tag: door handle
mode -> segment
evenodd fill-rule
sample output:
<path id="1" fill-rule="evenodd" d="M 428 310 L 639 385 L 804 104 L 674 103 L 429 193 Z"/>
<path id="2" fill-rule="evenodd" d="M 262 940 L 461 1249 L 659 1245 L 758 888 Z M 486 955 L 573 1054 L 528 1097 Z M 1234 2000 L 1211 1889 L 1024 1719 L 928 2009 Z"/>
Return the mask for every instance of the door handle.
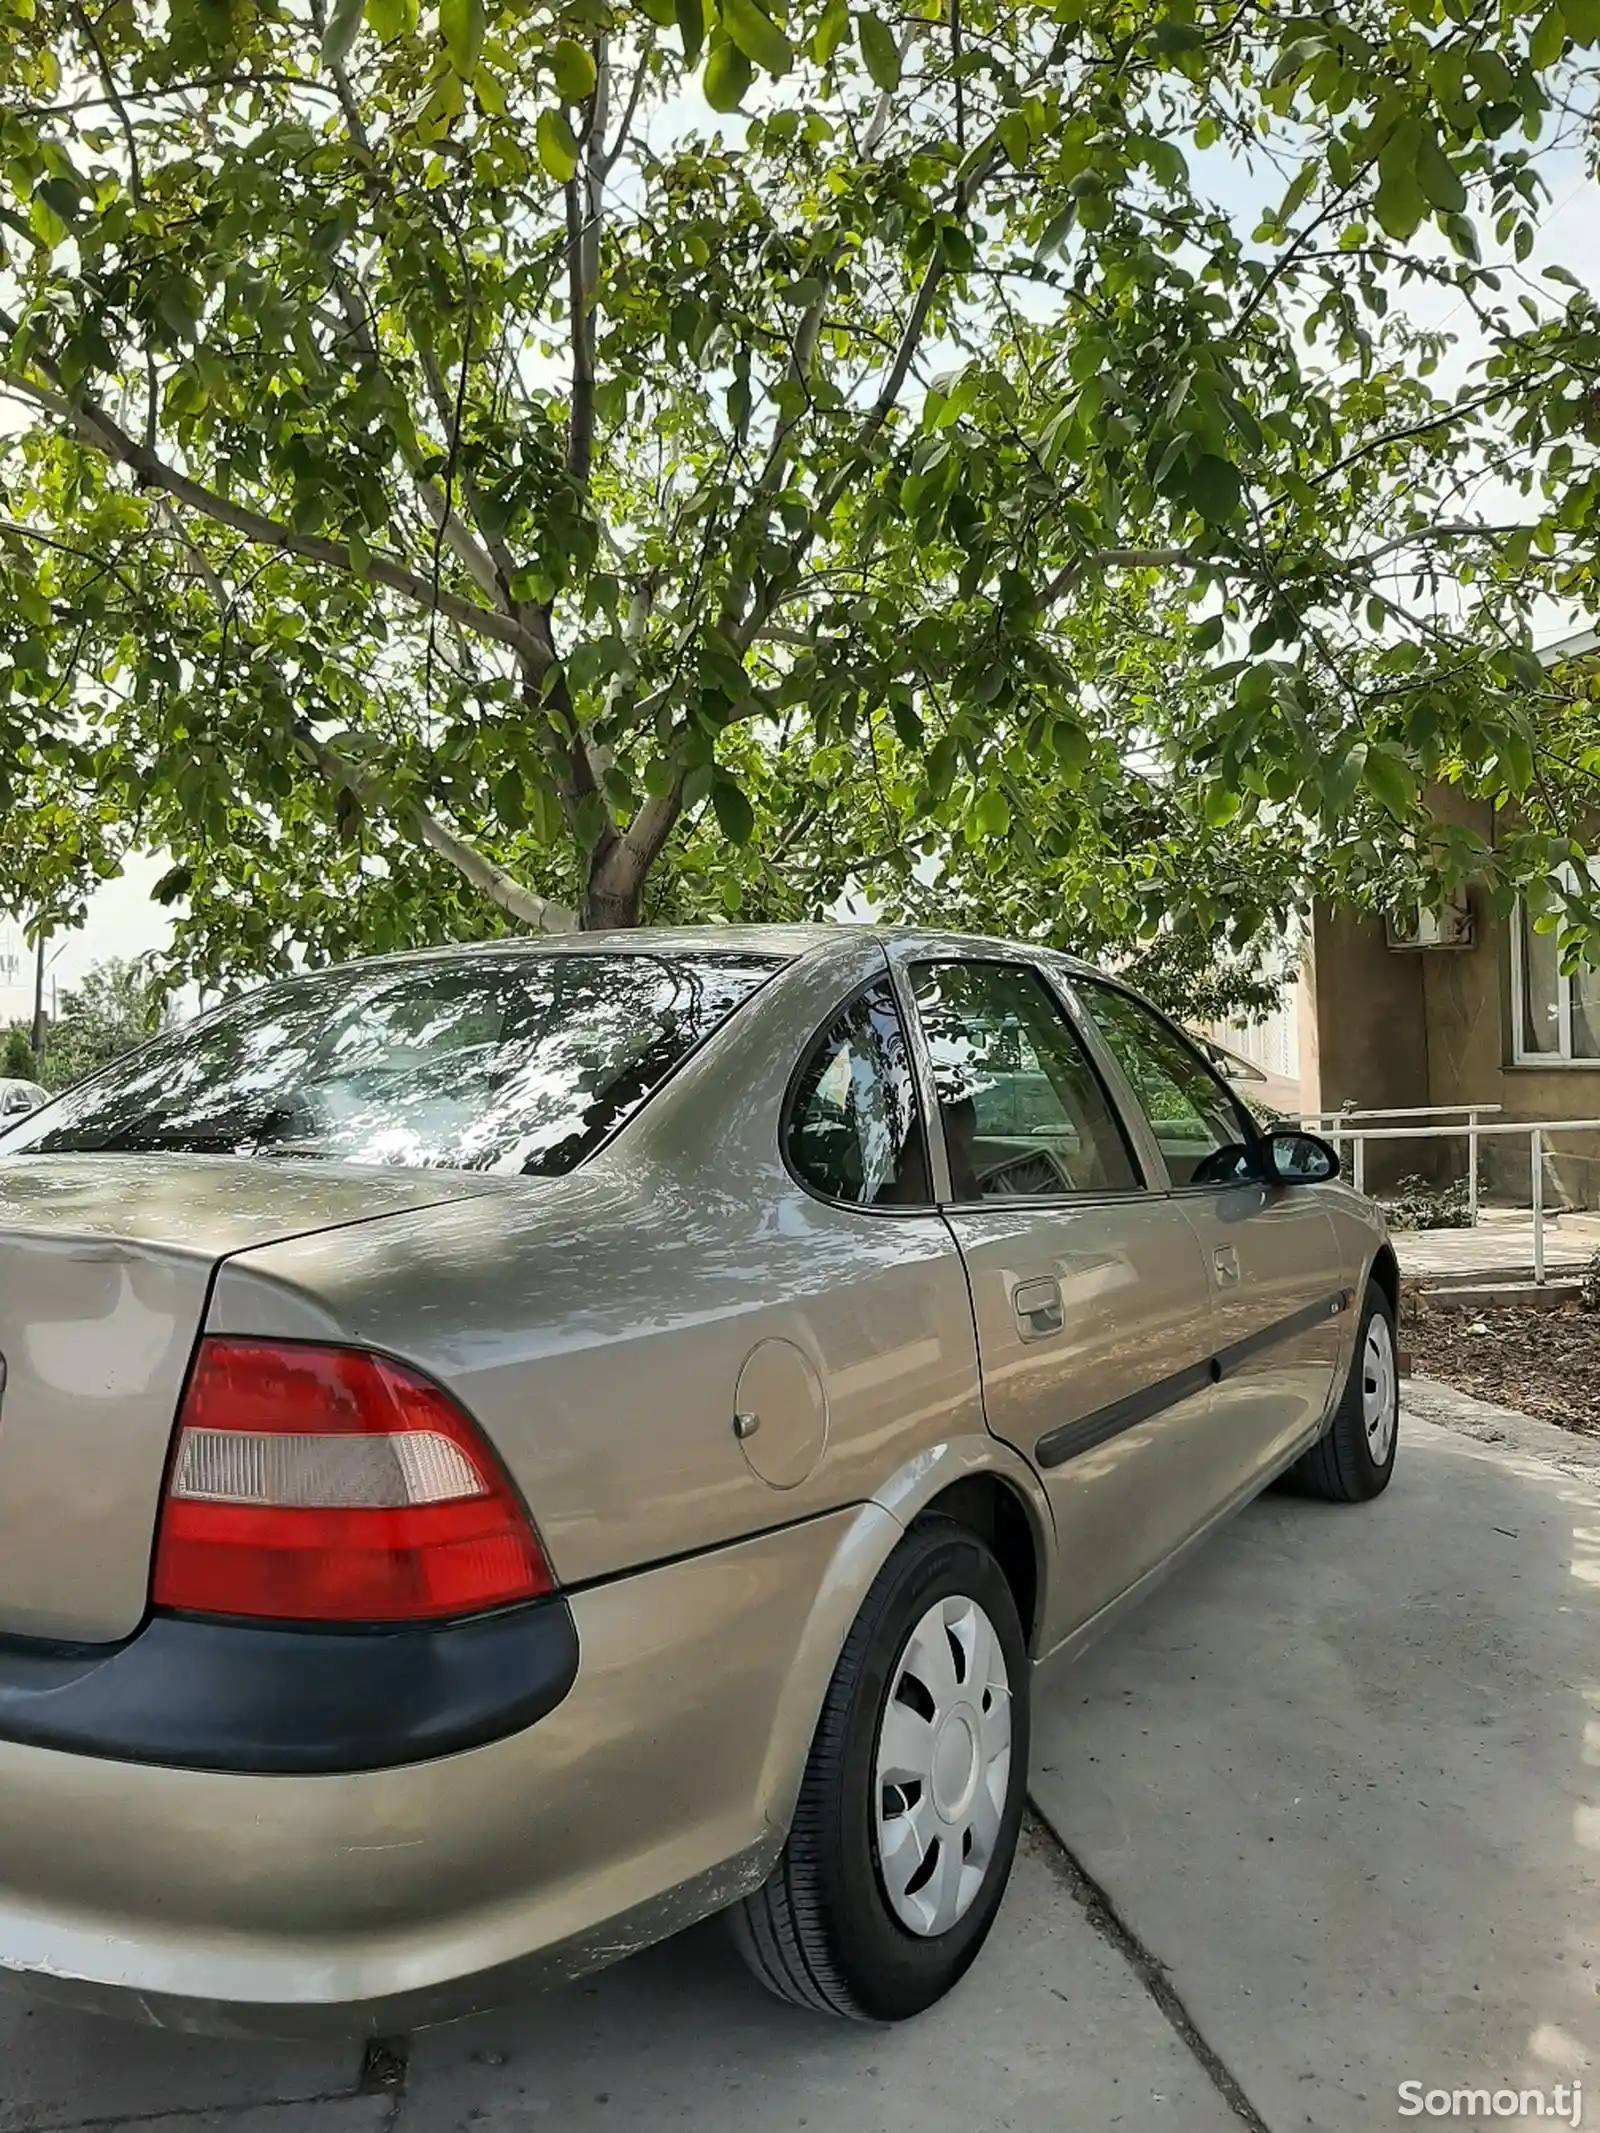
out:
<path id="1" fill-rule="evenodd" d="M 1213 1262 L 1216 1280 L 1219 1286 L 1232 1286 L 1240 1283 L 1241 1271 L 1237 1251 L 1233 1245 L 1216 1248 L 1213 1254 Z"/>
<path id="2" fill-rule="evenodd" d="M 1059 1283 L 1052 1276 L 1021 1281 L 1014 1290 L 1012 1300 L 1020 1334 L 1025 1341 L 1048 1338 L 1060 1332 L 1064 1324 L 1064 1311 Z"/>

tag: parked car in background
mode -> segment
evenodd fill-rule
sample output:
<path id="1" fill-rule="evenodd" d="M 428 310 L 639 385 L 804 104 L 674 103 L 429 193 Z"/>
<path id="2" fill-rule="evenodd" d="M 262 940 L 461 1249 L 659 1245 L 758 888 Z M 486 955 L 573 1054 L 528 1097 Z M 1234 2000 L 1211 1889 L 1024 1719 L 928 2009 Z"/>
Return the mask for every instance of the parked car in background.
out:
<path id="1" fill-rule="evenodd" d="M 15 1078 L 0 1078 L 0 1135 L 4 1134 L 10 1127 L 49 1101 L 48 1092 L 40 1085 L 32 1081 Z"/>
<path id="2" fill-rule="evenodd" d="M 972 1963 L 1002 1900 L 1023 1808 L 1035 1670 L 1076 1650 L 1276 1474 L 1342 1503 L 1376 1496 L 1396 1458 L 1395 1263 L 1380 1219 L 1314 1137 L 1260 1128 L 1195 1044 L 1130 990 L 1055 952 L 929 932 L 815 927 L 650 931 L 407 955 L 284 980 L 152 1041 L 25 1120 L 0 1151 L 0 1964 L 75 1996 L 191 2027 L 392 2031 L 580 1972 L 724 1908 L 757 1975 L 803 2006 L 888 2021 L 929 2007 Z"/>

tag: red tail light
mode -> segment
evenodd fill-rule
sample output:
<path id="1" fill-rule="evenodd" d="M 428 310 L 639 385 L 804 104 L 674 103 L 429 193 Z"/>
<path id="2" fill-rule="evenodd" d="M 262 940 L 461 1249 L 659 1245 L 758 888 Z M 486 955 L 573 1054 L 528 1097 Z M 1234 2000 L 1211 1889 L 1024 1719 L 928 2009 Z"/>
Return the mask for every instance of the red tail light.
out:
<path id="1" fill-rule="evenodd" d="M 535 1597 L 552 1589 L 554 1579 L 526 1512 L 481 1432 L 439 1387 L 394 1361 L 362 1350 L 209 1337 L 202 1341 L 188 1388 L 157 1536 L 152 1599 L 161 1608 L 282 1620 L 388 1622 L 460 1616 Z"/>

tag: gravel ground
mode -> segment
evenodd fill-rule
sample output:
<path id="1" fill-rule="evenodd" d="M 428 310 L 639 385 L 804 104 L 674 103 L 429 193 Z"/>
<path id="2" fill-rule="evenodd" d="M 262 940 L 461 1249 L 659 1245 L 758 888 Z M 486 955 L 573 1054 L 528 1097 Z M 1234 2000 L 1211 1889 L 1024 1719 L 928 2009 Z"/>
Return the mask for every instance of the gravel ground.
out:
<path id="1" fill-rule="evenodd" d="M 1509 1307 L 1473 1312 L 1430 1307 L 1414 1299 L 1407 1309 L 1401 1344 L 1411 1352 L 1414 1373 L 1549 1421 L 1580 1434 L 1600 1436 L 1600 1315 L 1573 1308 L 1542 1310 Z"/>

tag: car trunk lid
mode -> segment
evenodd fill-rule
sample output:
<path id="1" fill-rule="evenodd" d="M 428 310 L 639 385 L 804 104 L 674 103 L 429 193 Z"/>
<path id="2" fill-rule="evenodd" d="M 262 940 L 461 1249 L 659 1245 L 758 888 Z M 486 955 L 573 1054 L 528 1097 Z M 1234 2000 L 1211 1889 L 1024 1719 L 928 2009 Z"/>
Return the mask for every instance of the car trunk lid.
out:
<path id="1" fill-rule="evenodd" d="M 317 1163 L 240 1161 L 205 1156 L 21 1156 L 0 1162 L 0 1632 L 84 1642 L 110 1642 L 132 1633 L 145 1613 L 153 1532 L 175 1417 L 216 1266 L 235 1252 L 448 1200 L 506 1189 L 504 1181 L 443 1171 L 363 1170 Z"/>

